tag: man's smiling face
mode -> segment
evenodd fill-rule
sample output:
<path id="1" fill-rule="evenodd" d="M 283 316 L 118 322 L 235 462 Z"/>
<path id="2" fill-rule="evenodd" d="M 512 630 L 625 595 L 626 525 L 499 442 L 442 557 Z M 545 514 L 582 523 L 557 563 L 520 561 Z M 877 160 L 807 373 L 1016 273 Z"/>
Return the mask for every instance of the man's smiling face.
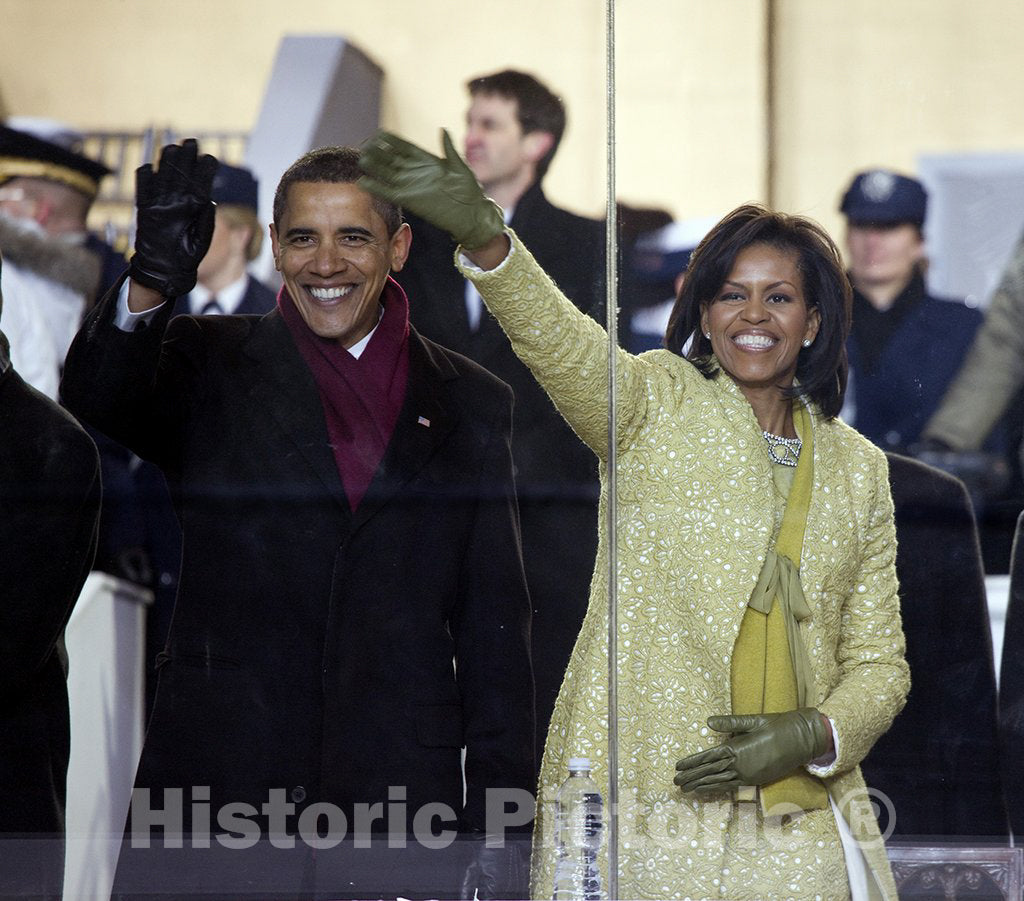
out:
<path id="1" fill-rule="evenodd" d="M 404 223 L 392 236 L 388 236 L 385 221 L 374 208 L 373 198 L 354 183 L 316 182 L 296 182 L 288 188 L 286 207 L 277 227 L 270 227 L 275 264 L 294 303 L 307 325 L 318 336 L 338 341 L 344 348 L 352 347 L 368 334 L 377 322 L 379 299 L 390 271 L 399 271 L 406 260 L 411 242 L 410 228 Z"/>

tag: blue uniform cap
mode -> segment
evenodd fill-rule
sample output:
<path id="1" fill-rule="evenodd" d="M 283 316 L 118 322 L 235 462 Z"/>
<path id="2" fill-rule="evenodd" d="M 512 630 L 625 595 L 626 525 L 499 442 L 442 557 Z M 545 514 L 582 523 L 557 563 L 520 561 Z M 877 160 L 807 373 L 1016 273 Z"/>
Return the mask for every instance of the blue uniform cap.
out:
<path id="1" fill-rule="evenodd" d="M 876 169 L 857 174 L 842 199 L 840 210 L 845 214 L 851 224 L 866 223 L 892 224 L 907 223 L 922 227 L 926 217 L 927 195 L 922 184 L 917 180 L 888 170 Z"/>
<path id="2" fill-rule="evenodd" d="M 247 207 L 254 211 L 258 211 L 258 184 L 250 170 L 220 162 L 214 177 L 212 187 L 212 199 L 219 204 Z"/>

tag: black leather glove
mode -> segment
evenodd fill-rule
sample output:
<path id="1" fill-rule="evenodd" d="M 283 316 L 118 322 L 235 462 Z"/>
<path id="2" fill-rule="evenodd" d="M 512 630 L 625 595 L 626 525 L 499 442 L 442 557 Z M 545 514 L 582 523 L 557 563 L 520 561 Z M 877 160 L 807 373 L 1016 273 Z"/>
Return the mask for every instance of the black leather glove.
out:
<path id="1" fill-rule="evenodd" d="M 504 836 L 501 847 L 488 847 L 486 841 L 488 837 L 484 832 L 475 832 L 463 838 L 469 848 L 469 861 L 464 875 L 460 898 L 473 899 L 475 894 L 480 901 L 519 901 L 529 897 L 529 836 Z"/>
<path id="2" fill-rule="evenodd" d="M 137 225 L 134 254 L 129 263 L 129 276 L 137 283 L 157 291 L 165 298 L 186 295 L 195 285 L 198 265 L 207 252 L 214 229 L 215 205 L 211 199 L 211 185 L 218 163 L 212 155 L 199 156 L 197 141 L 188 138 L 182 145 L 164 146 L 156 171 L 149 163 L 136 170 Z"/>

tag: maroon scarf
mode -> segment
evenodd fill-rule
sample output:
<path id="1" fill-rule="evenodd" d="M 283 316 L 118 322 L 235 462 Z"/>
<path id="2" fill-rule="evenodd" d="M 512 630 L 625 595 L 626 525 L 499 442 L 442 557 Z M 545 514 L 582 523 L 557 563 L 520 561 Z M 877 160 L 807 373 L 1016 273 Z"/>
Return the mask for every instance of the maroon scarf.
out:
<path id="1" fill-rule="evenodd" d="M 358 360 L 336 341 L 319 337 L 308 327 L 284 286 L 277 297 L 278 308 L 317 384 L 326 420 L 328 435 L 338 469 L 351 509 L 355 511 L 367 490 L 393 432 L 405 396 L 408 376 L 408 301 L 402 288 L 389 276 L 380 297 L 384 312 L 368 344 Z"/>

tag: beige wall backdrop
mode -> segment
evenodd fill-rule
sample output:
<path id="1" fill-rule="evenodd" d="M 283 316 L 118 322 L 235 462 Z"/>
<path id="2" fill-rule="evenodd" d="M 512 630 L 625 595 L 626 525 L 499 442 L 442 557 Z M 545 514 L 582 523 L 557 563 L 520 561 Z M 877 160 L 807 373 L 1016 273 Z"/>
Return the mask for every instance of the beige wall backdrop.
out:
<path id="1" fill-rule="evenodd" d="M 839 192 L 854 170 L 883 163 L 912 172 L 918 153 L 1024 150 L 1024 79 L 1020 79 L 1019 37 L 1024 31 L 1024 2 L 1007 0 L 618 0 L 616 7 L 617 194 L 629 204 L 663 206 L 679 217 L 718 215 L 740 202 L 757 199 L 816 216 L 834 230 L 840 223 L 834 209 Z M 569 108 L 569 130 L 546 184 L 555 201 L 586 213 L 599 213 L 605 194 L 605 6 L 603 0 L 485 0 L 384 0 L 362 5 L 320 0 L 303 4 L 239 0 L 0 0 L 0 113 L 52 117 L 83 128 L 250 129 L 256 119 L 279 39 L 286 34 L 343 34 L 385 69 L 383 124 L 431 146 L 442 124 L 461 136 L 466 78 L 508 65 L 533 71 L 563 95 Z"/>
<path id="2" fill-rule="evenodd" d="M 465 80 L 509 65 L 534 71 L 565 97 L 570 111 L 569 129 L 550 186 L 562 202 L 593 213 L 603 208 L 605 174 L 604 135 L 605 12 L 602 0 L 534 0 L 468 3 L 451 0 L 379 0 L 358 4 L 319 0 L 298 4 L 261 0 L 0 0 L 0 107 L 6 114 L 54 117 L 85 128 L 138 128 L 151 124 L 185 130 L 250 129 L 255 123 L 280 39 L 286 35 L 342 35 L 384 69 L 383 125 L 436 147 L 441 125 L 461 136 L 466 101 Z"/>
<path id="3" fill-rule="evenodd" d="M 842 219 L 834 212 L 840 193 L 855 170 L 884 164 L 912 173 L 920 154 L 1008 151 L 1024 152 L 1024 80 L 1021 76 L 1021 37 L 1024 33 L 1024 2 L 1012 0 L 782 0 L 777 3 L 776 52 L 777 94 L 775 118 L 777 135 L 775 202 L 784 209 L 805 212 L 838 231 Z"/>

